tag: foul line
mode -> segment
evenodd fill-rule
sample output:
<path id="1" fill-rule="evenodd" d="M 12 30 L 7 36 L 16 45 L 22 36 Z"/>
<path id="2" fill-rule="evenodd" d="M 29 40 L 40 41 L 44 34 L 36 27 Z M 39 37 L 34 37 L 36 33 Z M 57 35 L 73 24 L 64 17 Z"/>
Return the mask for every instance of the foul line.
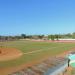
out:
<path id="1" fill-rule="evenodd" d="M 43 49 L 39 49 L 39 50 L 29 52 L 25 53 L 22 53 L 25 55 L 26 53 L 26 55 L 35 53 L 43 51 L 47 51 Z M 62 47 L 58 47 L 46 48 L 47 49 L 51 49 L 64 47 L 66 46 L 60 46 Z"/>

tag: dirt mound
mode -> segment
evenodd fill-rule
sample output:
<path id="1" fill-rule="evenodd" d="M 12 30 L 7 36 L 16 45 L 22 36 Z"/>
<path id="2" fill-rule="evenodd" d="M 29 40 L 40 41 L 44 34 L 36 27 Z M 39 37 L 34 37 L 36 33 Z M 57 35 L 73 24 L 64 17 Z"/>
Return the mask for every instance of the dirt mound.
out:
<path id="1" fill-rule="evenodd" d="M 14 48 L 0 48 L 0 61 L 3 61 L 15 59 L 21 56 L 22 54 L 22 52 L 21 51 Z"/>

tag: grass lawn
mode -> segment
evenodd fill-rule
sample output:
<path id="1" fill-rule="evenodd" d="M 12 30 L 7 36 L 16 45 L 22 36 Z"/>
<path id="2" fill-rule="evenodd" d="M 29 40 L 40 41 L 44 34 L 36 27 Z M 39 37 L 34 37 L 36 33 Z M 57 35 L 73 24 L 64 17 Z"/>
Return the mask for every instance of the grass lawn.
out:
<path id="1" fill-rule="evenodd" d="M 6 67 L 17 66 L 21 64 L 27 63 L 32 61 L 36 60 L 40 61 L 38 60 L 41 59 L 45 57 L 46 56 L 54 56 L 63 52 L 67 50 L 70 50 L 71 48 L 75 48 L 75 43 L 59 43 L 45 42 L 40 42 L 26 41 L 22 40 L 24 41 L 16 41 L 4 42 L 0 42 L 0 45 L 3 45 L 5 47 L 16 48 L 20 50 L 24 53 L 30 52 L 33 51 L 42 50 L 39 52 L 29 54 L 25 54 L 19 58 L 15 59 L 16 60 L 6 61 L 1 62 L 3 61 L 0 62 L 0 67 Z"/>

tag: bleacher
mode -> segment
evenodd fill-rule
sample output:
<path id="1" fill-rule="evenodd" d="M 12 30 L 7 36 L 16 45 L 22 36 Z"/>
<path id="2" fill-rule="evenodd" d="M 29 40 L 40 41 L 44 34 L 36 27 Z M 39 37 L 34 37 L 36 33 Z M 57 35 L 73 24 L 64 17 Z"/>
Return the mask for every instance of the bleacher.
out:
<path id="1" fill-rule="evenodd" d="M 51 58 L 44 60 L 40 63 L 37 64 L 23 69 L 17 72 L 15 72 L 11 74 L 8 75 L 53 75 L 53 73 L 57 71 L 57 69 L 59 69 L 66 64 L 69 64 L 67 62 L 69 61 L 65 58 L 59 57 L 54 57 L 52 58 Z M 64 70 L 67 66 L 67 65 L 63 68 Z M 59 72 L 60 71 L 58 71 L 58 72 Z M 62 71 L 61 70 L 61 72 L 62 72 Z M 56 74 L 57 73 L 55 73 L 55 74 Z"/>

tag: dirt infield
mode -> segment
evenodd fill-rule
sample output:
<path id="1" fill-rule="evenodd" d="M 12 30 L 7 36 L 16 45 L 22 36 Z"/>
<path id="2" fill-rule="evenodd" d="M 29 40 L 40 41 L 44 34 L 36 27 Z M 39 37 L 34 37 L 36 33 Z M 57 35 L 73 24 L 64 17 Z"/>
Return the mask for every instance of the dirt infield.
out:
<path id="1" fill-rule="evenodd" d="M 15 59 L 21 56 L 22 54 L 22 52 L 16 49 L 12 48 L 0 48 L 0 61 L 5 61 Z"/>

